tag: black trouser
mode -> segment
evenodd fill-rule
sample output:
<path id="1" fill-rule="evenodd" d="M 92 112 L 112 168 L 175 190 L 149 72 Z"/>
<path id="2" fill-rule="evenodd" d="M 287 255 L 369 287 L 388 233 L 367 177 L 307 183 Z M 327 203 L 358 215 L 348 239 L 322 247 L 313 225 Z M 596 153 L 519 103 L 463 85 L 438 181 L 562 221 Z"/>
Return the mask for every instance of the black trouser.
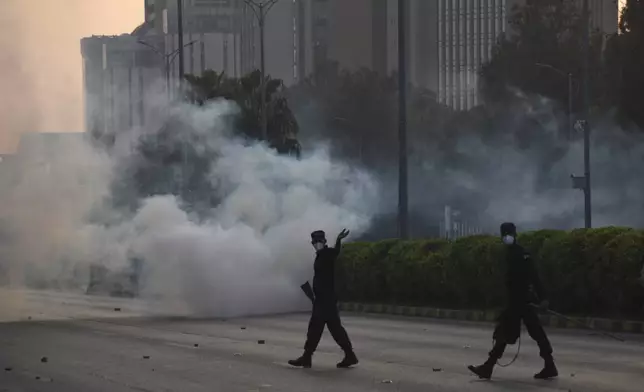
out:
<path id="1" fill-rule="evenodd" d="M 326 324 L 333 338 L 340 347 L 346 352 L 352 351 L 352 345 L 348 335 L 341 322 L 338 308 L 336 300 L 318 300 L 316 299 L 313 304 L 313 309 L 308 328 L 307 337 L 304 349 L 306 354 L 311 355 L 316 351 Z"/>
<path id="2" fill-rule="evenodd" d="M 514 344 L 520 336 L 521 324 L 522 320 L 531 338 L 536 341 L 540 350 L 540 356 L 545 360 L 552 360 L 552 347 L 542 326 L 536 310 L 531 305 L 525 305 L 511 306 L 504 311 L 499 318 L 497 326 L 494 333 L 495 340 L 495 344 L 492 350 L 489 354 L 490 358 L 495 359 L 501 358 L 508 344 Z"/>

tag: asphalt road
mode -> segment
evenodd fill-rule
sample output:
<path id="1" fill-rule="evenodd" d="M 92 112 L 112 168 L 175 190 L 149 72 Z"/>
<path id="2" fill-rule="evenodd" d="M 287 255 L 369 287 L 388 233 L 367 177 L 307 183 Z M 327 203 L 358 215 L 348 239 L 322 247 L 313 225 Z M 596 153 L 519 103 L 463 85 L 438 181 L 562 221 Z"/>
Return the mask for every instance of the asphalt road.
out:
<path id="1" fill-rule="evenodd" d="M 334 365 L 343 356 L 326 331 L 312 368 L 307 370 L 290 368 L 285 362 L 300 355 L 308 319 L 306 314 L 298 314 L 225 320 L 149 317 L 142 304 L 135 301 L 94 298 L 71 295 L 30 294 L 9 310 L 4 300 L 4 315 L 0 322 L 0 391 L 122 392 L 127 391 L 172 391 L 181 392 L 204 391 L 335 391 L 580 391 L 641 392 L 644 387 L 644 340 L 639 336 L 624 336 L 628 342 L 622 343 L 580 331 L 550 331 L 561 376 L 556 381 L 536 381 L 531 377 L 542 366 L 536 345 L 524 334 L 519 360 L 509 368 L 497 368 L 493 381 L 479 381 L 469 374 L 465 365 L 482 363 L 491 344 L 491 326 L 487 325 L 398 318 L 367 317 L 344 314 L 344 320 L 361 362 L 355 369 L 337 370 Z M 516 349 L 514 345 L 502 361 L 510 361 Z"/>

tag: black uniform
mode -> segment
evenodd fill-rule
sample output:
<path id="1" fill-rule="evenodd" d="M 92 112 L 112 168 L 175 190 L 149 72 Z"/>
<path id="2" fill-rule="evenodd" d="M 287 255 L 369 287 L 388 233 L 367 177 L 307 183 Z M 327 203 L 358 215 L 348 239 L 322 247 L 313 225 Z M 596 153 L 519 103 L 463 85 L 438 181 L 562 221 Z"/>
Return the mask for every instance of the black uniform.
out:
<path id="1" fill-rule="evenodd" d="M 508 344 L 515 344 L 520 336 L 522 320 L 525 325 L 529 334 L 538 344 L 541 356 L 544 360 L 545 365 L 542 371 L 536 374 L 534 378 L 541 379 L 557 377 L 558 373 L 552 355 L 552 348 L 543 328 L 534 305 L 535 302 L 545 301 L 545 293 L 534 264 L 528 252 L 522 247 L 516 243 L 516 227 L 511 223 L 503 223 L 501 227 L 501 235 L 506 245 L 506 260 L 507 274 L 506 278 L 507 296 L 507 304 L 505 309 L 501 314 L 494 332 L 494 346 L 489 354 L 489 358 L 484 364 L 477 366 L 468 366 L 470 370 L 481 378 L 489 379 L 498 360 L 503 354 Z"/>
<path id="2" fill-rule="evenodd" d="M 552 348 L 539 319 L 537 312 L 532 304 L 546 299 L 544 290 L 533 262 L 528 252 L 518 244 L 508 246 L 506 257 L 507 271 L 506 281 L 507 293 L 507 306 L 500 316 L 494 333 L 495 343 L 494 347 L 490 353 L 490 357 L 498 359 L 502 356 L 507 344 L 515 344 L 520 335 L 521 321 L 524 323 L 530 336 L 537 342 L 540 350 L 540 356 L 546 360 L 552 360 Z"/>
<path id="3" fill-rule="evenodd" d="M 349 232 L 344 229 L 338 237 L 335 248 L 326 247 L 326 239 L 323 231 L 316 231 L 311 234 L 313 245 L 318 248 L 314 264 L 313 290 L 306 284 L 301 286 L 304 291 L 313 303 L 313 308 L 308 329 L 306 342 L 304 348 L 304 354 L 298 359 L 289 361 L 289 365 L 308 368 L 312 366 L 312 355 L 316 350 L 326 325 L 337 344 L 345 351 L 345 358 L 337 364 L 337 368 L 347 368 L 358 364 L 358 359 L 353 351 L 352 345 L 347 333 L 342 325 L 339 314 L 337 299 L 335 291 L 335 263 L 341 248 L 341 239 L 347 236 Z"/>
<path id="4" fill-rule="evenodd" d="M 317 252 L 316 258 L 314 264 L 314 269 L 313 290 L 315 297 L 313 303 L 313 309 L 307 334 L 307 340 L 305 344 L 305 352 L 309 354 L 313 354 L 317 347 L 322 335 L 325 325 L 338 345 L 346 352 L 352 351 L 352 346 L 347 333 L 341 323 L 335 289 L 335 263 L 340 251 L 339 247 L 334 248 L 326 247 Z"/>

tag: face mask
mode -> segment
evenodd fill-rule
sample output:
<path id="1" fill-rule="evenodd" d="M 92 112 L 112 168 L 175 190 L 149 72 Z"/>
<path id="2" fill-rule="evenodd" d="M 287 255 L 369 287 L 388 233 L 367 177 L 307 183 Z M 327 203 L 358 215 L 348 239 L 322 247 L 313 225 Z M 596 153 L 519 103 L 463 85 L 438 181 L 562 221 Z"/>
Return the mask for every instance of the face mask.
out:
<path id="1" fill-rule="evenodd" d="M 515 240 L 515 238 L 514 237 L 510 235 L 507 235 L 502 238 L 504 244 L 509 245 L 510 245 L 514 244 Z"/>
<path id="2" fill-rule="evenodd" d="M 317 242 L 313 244 L 313 248 L 314 247 L 316 251 L 319 251 L 324 248 L 324 243 L 321 242 Z"/>

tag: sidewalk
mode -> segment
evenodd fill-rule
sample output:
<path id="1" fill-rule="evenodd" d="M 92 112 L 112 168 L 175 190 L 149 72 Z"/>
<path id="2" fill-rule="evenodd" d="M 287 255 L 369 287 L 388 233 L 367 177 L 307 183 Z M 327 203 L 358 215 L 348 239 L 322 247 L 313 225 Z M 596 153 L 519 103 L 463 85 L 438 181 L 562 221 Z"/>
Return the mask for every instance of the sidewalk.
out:
<path id="1" fill-rule="evenodd" d="M 452 310 L 424 307 L 374 304 L 346 303 L 340 303 L 340 310 L 350 312 L 383 314 L 416 317 L 470 321 L 487 322 L 494 322 L 498 316 L 498 312 L 494 311 L 484 311 Z M 644 322 L 638 321 L 632 321 L 616 320 L 597 318 L 572 318 L 568 320 L 548 314 L 539 316 L 544 326 L 555 328 L 570 328 L 579 329 L 581 325 L 586 325 L 592 328 L 609 332 L 619 332 L 640 334 L 644 334 Z"/>

